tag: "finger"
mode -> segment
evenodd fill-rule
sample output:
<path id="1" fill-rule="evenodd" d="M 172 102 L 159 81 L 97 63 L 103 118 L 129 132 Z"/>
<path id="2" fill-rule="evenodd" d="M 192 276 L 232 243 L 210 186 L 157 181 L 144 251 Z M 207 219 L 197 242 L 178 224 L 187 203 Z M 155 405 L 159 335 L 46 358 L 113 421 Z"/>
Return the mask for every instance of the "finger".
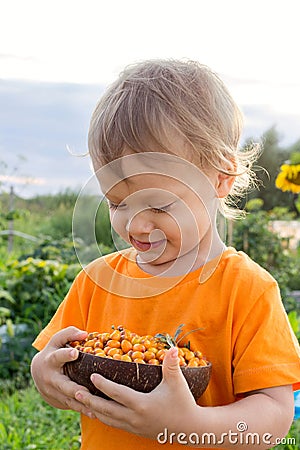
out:
<path id="1" fill-rule="evenodd" d="M 178 351 L 178 347 L 171 347 L 166 353 L 164 358 L 162 367 L 163 381 L 167 383 L 171 386 L 178 386 L 178 382 L 183 380 L 184 378 L 181 372 L 179 364 Z"/>
<path id="2" fill-rule="evenodd" d="M 65 363 L 73 361 L 77 359 L 79 354 L 78 350 L 74 348 L 60 348 L 56 350 L 49 353 L 45 358 L 45 364 L 50 364 L 51 367 L 62 368 Z"/>
<path id="3" fill-rule="evenodd" d="M 120 428 L 124 428 L 128 420 L 128 409 L 122 405 L 116 402 L 111 400 L 107 400 L 100 397 L 95 396 L 85 391 L 80 390 L 76 392 L 75 397 L 87 411 L 92 412 L 99 420 L 107 425 Z"/>
<path id="4" fill-rule="evenodd" d="M 91 381 L 98 389 L 116 402 L 127 407 L 134 409 L 140 400 L 142 400 L 141 396 L 142 394 L 128 387 L 114 382 L 109 380 L 98 374 L 95 373 L 91 375 Z"/>
<path id="5" fill-rule="evenodd" d="M 53 335 L 48 344 L 49 346 L 53 347 L 60 348 L 65 346 L 67 342 L 75 340 L 82 340 L 86 338 L 88 334 L 85 330 L 81 330 L 73 326 L 70 326 L 60 331 Z"/>

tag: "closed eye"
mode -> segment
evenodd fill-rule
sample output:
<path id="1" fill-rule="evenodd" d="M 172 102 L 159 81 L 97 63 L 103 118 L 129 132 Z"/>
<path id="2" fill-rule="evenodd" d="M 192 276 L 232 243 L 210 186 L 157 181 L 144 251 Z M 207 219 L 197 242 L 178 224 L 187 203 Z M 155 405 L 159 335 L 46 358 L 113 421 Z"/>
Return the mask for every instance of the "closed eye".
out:
<path id="1" fill-rule="evenodd" d="M 108 205 L 110 210 L 114 210 L 122 208 L 126 206 L 126 204 L 122 204 L 122 203 L 119 204 L 113 203 L 110 201 L 108 201 Z"/>
<path id="2" fill-rule="evenodd" d="M 158 207 L 150 207 L 152 212 L 157 213 L 164 213 L 168 212 L 171 207 L 175 202 L 173 202 L 169 204 L 164 206 Z"/>

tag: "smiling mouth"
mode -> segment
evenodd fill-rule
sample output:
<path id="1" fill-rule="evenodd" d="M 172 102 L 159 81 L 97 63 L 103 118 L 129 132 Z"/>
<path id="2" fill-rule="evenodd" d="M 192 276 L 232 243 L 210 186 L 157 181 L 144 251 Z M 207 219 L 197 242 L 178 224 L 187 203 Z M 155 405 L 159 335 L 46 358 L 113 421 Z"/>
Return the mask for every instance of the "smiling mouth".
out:
<path id="1" fill-rule="evenodd" d="M 165 239 L 153 242 L 144 242 L 137 240 L 132 237 L 130 237 L 130 239 L 131 243 L 136 250 L 143 251 L 143 252 L 147 251 L 151 249 L 155 249 L 161 246 L 165 241 Z"/>

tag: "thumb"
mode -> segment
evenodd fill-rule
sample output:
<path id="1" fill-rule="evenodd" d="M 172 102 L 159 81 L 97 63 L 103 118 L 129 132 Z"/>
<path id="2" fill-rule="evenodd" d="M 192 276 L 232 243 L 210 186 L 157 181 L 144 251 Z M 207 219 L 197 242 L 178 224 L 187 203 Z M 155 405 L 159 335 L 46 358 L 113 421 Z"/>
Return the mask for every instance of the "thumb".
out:
<path id="1" fill-rule="evenodd" d="M 75 340 L 82 340 L 86 338 L 88 333 L 73 326 L 70 326 L 54 334 L 50 340 L 48 345 L 52 347 L 59 348 L 63 347 L 65 346 L 67 342 Z"/>
<path id="2" fill-rule="evenodd" d="M 179 378 L 183 378 L 182 372 L 179 365 L 178 351 L 178 347 L 173 347 L 169 349 L 165 355 L 162 366 L 163 380 L 169 384 L 174 383 L 178 383 Z"/>

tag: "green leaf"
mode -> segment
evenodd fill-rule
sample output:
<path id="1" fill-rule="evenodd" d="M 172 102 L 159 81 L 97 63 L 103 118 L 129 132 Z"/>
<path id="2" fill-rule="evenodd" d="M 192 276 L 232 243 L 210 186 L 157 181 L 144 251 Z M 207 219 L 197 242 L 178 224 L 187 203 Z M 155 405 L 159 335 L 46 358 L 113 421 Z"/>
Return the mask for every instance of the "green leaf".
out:
<path id="1" fill-rule="evenodd" d="M 9 292 L 4 289 L 0 288 L 0 299 L 3 299 L 8 301 L 9 303 L 14 304 L 15 304 L 15 300 L 14 299 Z"/>

